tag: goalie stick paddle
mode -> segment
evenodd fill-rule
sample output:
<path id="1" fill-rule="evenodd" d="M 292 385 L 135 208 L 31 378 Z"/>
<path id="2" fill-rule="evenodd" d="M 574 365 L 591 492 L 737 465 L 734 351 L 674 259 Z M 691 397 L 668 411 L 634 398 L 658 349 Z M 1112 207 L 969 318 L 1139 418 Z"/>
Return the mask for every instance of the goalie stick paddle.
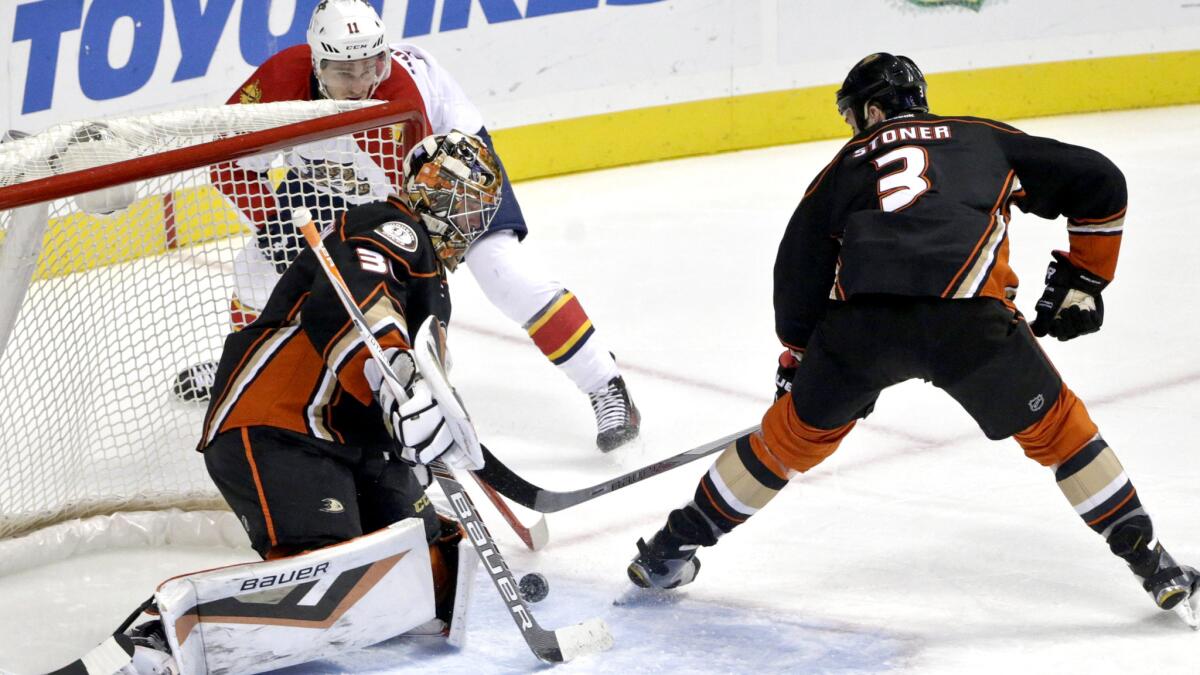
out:
<path id="1" fill-rule="evenodd" d="M 541 660 L 548 663 L 562 663 L 580 655 L 601 651 L 613 646 L 612 636 L 604 622 L 597 618 L 555 630 L 547 630 L 537 623 L 520 593 L 517 583 L 470 499 L 451 469 L 437 459 L 429 467 L 467 533 L 470 541 L 532 652 Z M 456 442 L 478 444 L 477 436 L 460 400 L 446 378 L 442 359 L 443 343 L 431 333 L 435 320 L 429 316 L 419 330 L 414 357 L 419 368 L 429 384 Z M 386 381 L 398 391 L 402 390 L 399 380 L 391 370 L 383 352 L 322 241 L 306 209 L 298 209 L 294 222 L 304 235 L 368 349 L 376 360 Z"/>
<path id="2" fill-rule="evenodd" d="M 485 461 L 485 467 L 477 472 L 477 476 L 502 495 L 520 505 L 542 513 L 552 513 L 575 506 L 722 450 L 738 438 L 756 431 L 761 427 L 755 425 L 595 485 L 570 491 L 553 491 L 536 486 L 514 472 L 500 461 L 486 446 L 481 446 Z"/>

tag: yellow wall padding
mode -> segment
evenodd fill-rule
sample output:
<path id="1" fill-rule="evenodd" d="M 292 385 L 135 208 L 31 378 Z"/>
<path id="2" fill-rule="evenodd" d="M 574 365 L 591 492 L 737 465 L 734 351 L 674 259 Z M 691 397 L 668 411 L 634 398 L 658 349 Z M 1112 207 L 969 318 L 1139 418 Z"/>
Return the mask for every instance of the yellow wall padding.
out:
<path id="1" fill-rule="evenodd" d="M 835 84 L 822 86 L 660 106 L 497 130 L 494 141 L 512 179 L 519 180 L 674 158 L 848 136 L 848 131 L 834 107 Z M 1200 50 L 1029 64 L 934 74 L 929 76 L 929 99 L 934 112 L 955 115 L 972 115 L 1006 120 L 1061 114 L 1200 103 Z"/>

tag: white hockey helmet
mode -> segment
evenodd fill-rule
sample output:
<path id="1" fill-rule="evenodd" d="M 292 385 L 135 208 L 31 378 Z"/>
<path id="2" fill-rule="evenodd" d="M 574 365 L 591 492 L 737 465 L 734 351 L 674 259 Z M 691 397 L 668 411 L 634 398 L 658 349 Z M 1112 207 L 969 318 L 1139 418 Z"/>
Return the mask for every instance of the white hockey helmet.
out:
<path id="1" fill-rule="evenodd" d="M 484 142 L 476 136 L 455 130 L 449 133 L 427 136 L 410 149 L 404 160 L 404 195 L 428 229 L 437 255 L 453 271 L 465 254 L 468 247 L 487 229 L 500 205 L 503 177 L 499 164 Z"/>
<path id="2" fill-rule="evenodd" d="M 373 7 L 364 0 L 322 0 L 314 9 L 307 32 L 307 42 L 311 51 L 314 73 L 322 94 L 328 98 L 368 98 L 389 75 L 391 62 L 385 38 L 385 26 Z"/>

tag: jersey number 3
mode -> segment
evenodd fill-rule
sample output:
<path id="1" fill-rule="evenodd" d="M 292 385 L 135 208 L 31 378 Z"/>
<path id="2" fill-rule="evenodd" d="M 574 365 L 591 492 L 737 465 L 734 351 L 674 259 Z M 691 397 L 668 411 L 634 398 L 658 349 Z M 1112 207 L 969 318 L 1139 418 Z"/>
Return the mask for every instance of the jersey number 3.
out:
<path id="1" fill-rule="evenodd" d="M 913 203 L 932 186 L 925 175 L 929 162 L 928 155 L 924 148 L 917 146 L 904 146 L 896 149 L 872 160 L 877 170 L 882 170 L 889 165 L 900 163 L 900 168 L 879 178 L 877 190 L 881 209 L 886 212 L 896 212 L 908 207 Z"/>

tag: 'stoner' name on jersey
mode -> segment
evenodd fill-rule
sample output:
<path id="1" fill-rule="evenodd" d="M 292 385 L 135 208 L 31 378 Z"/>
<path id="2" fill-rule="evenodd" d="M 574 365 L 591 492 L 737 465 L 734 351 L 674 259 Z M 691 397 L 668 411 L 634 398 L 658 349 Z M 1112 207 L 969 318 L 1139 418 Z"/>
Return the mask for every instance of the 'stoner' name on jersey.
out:
<path id="1" fill-rule="evenodd" d="M 882 146 L 899 142 L 921 140 L 943 140 L 952 138 L 949 126 L 943 125 L 934 126 L 922 125 L 915 125 L 888 129 L 879 134 L 868 144 L 858 149 L 853 153 L 852 157 L 860 157 Z"/>

